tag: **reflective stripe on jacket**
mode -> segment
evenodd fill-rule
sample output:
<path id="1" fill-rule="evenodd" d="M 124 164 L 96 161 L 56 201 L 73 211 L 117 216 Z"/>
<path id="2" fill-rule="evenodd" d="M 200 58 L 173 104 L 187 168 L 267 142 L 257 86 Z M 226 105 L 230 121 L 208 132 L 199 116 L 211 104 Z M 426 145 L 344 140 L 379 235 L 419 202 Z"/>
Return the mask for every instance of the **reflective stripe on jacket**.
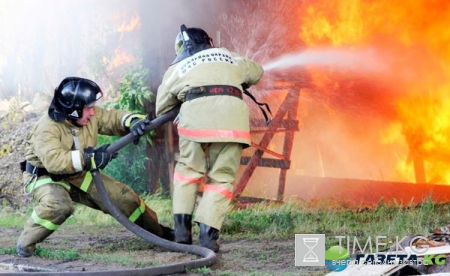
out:
<path id="1" fill-rule="evenodd" d="M 222 95 L 207 97 L 202 97 L 185 102 L 185 96 L 187 91 L 196 87 L 212 85 L 227 85 L 238 87 L 242 92 L 241 84 L 246 83 L 250 85 L 256 84 L 263 75 L 263 70 L 261 66 L 252 60 L 244 58 L 224 48 L 211 48 L 200 52 L 169 67 L 157 92 L 156 109 L 156 115 L 159 116 L 170 110 L 181 102 L 184 102 L 181 107 L 179 117 L 178 130 L 180 137 L 199 142 L 237 142 L 249 145 L 251 144 L 249 117 L 249 111 L 246 103 L 241 99 L 227 95 Z"/>

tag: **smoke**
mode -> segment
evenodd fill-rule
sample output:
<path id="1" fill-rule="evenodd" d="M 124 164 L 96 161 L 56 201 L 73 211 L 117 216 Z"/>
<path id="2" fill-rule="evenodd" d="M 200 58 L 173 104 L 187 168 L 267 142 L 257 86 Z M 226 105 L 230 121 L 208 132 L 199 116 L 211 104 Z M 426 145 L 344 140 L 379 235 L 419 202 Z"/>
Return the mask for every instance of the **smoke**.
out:
<path id="1" fill-rule="evenodd" d="M 188 2 L 179 0 L 169 1 L 158 0 L 154 1 L 132 0 L 128 1 L 112 0 L 67 0 L 63 1 L 55 0 L 14 1 L 0 0 L 0 39 L 2 43 L 0 50 L 0 99 L 7 99 L 18 94 L 30 100 L 37 92 L 52 95 L 54 89 L 65 76 L 76 76 L 90 78 L 99 83 L 104 90 L 116 89 L 110 84 L 118 81 L 125 70 L 140 63 L 151 70 L 155 88 L 163 75 L 165 68 L 169 66 L 174 57 L 173 44 L 180 25 L 201 27 L 214 34 L 214 19 L 227 9 L 220 8 L 225 5 L 220 1 L 202 1 L 196 0 Z"/>
<path id="2" fill-rule="evenodd" d="M 0 1 L 0 17 L 2 22 L 0 29 L 0 37 L 2 44 L 0 51 L 0 77 L 1 81 L 0 96 L 6 98 L 19 93 L 24 97 L 31 97 L 38 92 L 51 93 L 52 89 L 57 86 L 61 79 L 67 76 L 80 76 L 95 79 L 94 74 L 89 68 L 89 53 L 96 51 L 93 42 L 98 42 L 100 37 L 108 31 L 112 31 L 116 26 L 108 26 L 110 19 L 124 7 L 117 1 L 110 1 L 107 6 L 105 1 L 71 1 L 39 0 L 37 1 Z M 118 45 L 111 45 L 105 51 L 104 55 Z M 117 9 L 111 8 L 117 4 Z M 102 55 L 97 58 L 101 59 Z"/>
<path id="3" fill-rule="evenodd" d="M 359 20 L 347 28 L 330 30 L 328 21 L 321 20 L 320 15 L 328 15 L 333 20 L 335 11 L 328 0 L 314 8 L 316 1 L 272 0 L 249 1 L 241 0 L 170 0 L 63 0 L 0 0 L 0 101 L 19 94 L 30 101 L 37 92 L 52 95 L 54 89 L 65 76 L 78 76 L 93 79 L 107 92 L 117 90 L 113 83 L 117 83 L 125 70 L 140 63 L 151 71 L 150 88 L 155 92 L 164 73 L 175 57 L 173 45 L 181 24 L 203 28 L 214 39 L 215 43 L 261 63 L 266 71 L 260 84 L 251 88 L 259 101 L 272 103 L 272 109 L 275 113 L 285 97 L 272 91 L 286 84 L 301 91 L 299 109 L 300 131 L 295 133 L 290 174 L 292 183 L 296 175 L 360 177 L 366 179 L 384 179 L 395 164 L 394 149 L 380 146 L 379 131 L 383 126 L 382 116 L 389 117 L 394 99 L 390 96 L 411 80 L 417 80 L 436 65 L 422 66 L 413 70 L 411 65 L 420 57 L 424 59 L 428 57 L 421 48 L 407 52 L 402 48 L 390 49 L 384 32 L 371 39 L 367 36 L 381 27 L 362 32 Z M 280 137 L 272 146 L 280 153 L 283 141 Z M 330 40 L 339 44 L 330 44 L 321 30 L 330 32 Z M 368 43 L 356 41 L 355 34 L 360 34 Z M 345 23 L 354 16 L 341 16 Z M 260 116 L 259 110 L 255 106 L 253 114 Z M 394 22 L 386 27 L 403 26 Z M 372 21 L 379 22 L 377 12 Z M 268 178 L 260 180 L 253 176 L 258 184 Z M 389 16 L 380 9 L 379 15 Z M 443 75 L 428 80 L 434 82 Z M 387 162 L 384 156 L 391 157 Z M 394 34 L 394 38 L 403 36 Z"/>

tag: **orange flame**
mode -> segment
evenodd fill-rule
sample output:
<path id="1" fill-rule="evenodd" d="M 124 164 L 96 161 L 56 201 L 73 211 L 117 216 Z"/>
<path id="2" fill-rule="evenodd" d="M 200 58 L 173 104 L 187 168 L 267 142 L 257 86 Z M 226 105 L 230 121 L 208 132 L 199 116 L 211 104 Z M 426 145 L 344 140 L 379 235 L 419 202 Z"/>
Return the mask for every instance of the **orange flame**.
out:
<path id="1" fill-rule="evenodd" d="M 140 18 L 138 14 L 135 14 L 129 21 L 128 23 L 126 22 L 121 23 L 117 30 L 120 34 L 120 41 L 123 37 L 124 33 L 135 31 L 135 30 L 140 29 L 141 25 Z"/>
<path id="2" fill-rule="evenodd" d="M 124 22 L 117 28 L 118 32 L 122 33 L 127 32 L 131 32 L 140 28 L 141 27 L 140 18 L 138 14 L 135 14 L 129 21 L 128 23 Z"/>
<path id="3" fill-rule="evenodd" d="M 331 1 L 323 0 L 308 1 L 303 8 L 299 9 L 299 19 L 301 23 L 300 38 L 311 48 L 328 47 L 352 49 L 370 48 L 387 69 L 366 77 L 374 79 L 380 87 L 375 98 L 380 101 L 380 105 L 393 106 L 394 112 L 378 115 L 387 117 L 385 125 L 379 129 L 381 143 L 399 143 L 422 158 L 427 182 L 450 183 L 450 46 L 450 29 L 447 24 L 450 20 L 450 2 L 443 0 L 438 1 L 416 0 L 397 1 L 381 0 L 376 1 L 346 0 Z M 329 71 L 310 68 L 311 77 L 316 89 L 327 93 L 325 89 L 335 88 L 339 90 L 342 81 L 338 79 Z M 398 157 L 397 172 L 397 180 L 414 181 L 414 169 L 407 152 Z M 370 101 L 358 103 L 362 106 Z"/>
<path id="4" fill-rule="evenodd" d="M 110 67 L 115 68 L 127 63 L 133 60 L 133 56 L 121 49 L 115 49 L 114 51 L 114 55 L 110 63 Z"/>
<path id="5" fill-rule="evenodd" d="M 128 47 L 122 47 L 123 42 L 122 39 L 124 34 L 132 32 L 140 28 L 141 26 L 139 14 L 135 14 L 131 19 L 123 20 L 122 19 L 127 16 L 124 14 L 114 14 L 113 19 L 117 21 L 122 20 L 122 21 L 117 28 L 117 32 L 119 35 L 118 39 L 119 45 L 116 49 L 114 49 L 111 55 L 107 57 L 105 55 L 102 59 L 102 61 L 106 66 L 108 71 L 112 71 L 117 68 L 123 66 L 123 65 L 134 61 L 135 57 L 124 49 Z"/>

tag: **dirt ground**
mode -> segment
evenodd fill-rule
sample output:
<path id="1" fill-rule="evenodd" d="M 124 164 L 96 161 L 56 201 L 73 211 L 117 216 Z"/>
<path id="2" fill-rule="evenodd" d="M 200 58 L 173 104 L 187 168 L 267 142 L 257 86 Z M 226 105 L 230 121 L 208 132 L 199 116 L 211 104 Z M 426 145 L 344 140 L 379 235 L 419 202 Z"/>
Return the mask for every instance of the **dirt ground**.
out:
<path id="1" fill-rule="evenodd" d="M 136 268 L 124 265 L 107 263 L 101 260 L 101 255 L 130 256 L 135 260 L 149 262 L 148 266 L 159 265 L 166 265 L 200 258 L 194 255 L 176 252 L 169 252 L 146 242 L 136 236 L 120 225 L 110 229 L 100 229 L 96 227 L 89 227 L 81 228 L 71 225 L 63 225 L 60 229 L 43 242 L 40 247 L 57 251 L 72 248 L 79 252 L 97 253 L 99 257 L 95 260 L 90 261 L 73 259 L 55 260 L 38 257 L 20 258 L 15 253 L 0 255 L 0 272 L 14 271 L 30 269 L 36 271 L 57 271 L 61 272 L 70 271 L 101 271 L 106 270 L 110 271 Z M 266 241 L 231 240 L 225 238 L 221 240 L 221 249 L 217 254 L 217 262 L 207 270 L 188 271 L 185 275 L 201 275 L 206 274 L 223 275 L 323 275 L 328 272 L 324 267 L 321 270 L 295 267 L 294 262 L 294 240 Z M 15 247 L 15 242 L 22 229 L 0 229 L 0 241 L 1 247 Z M 130 252 L 130 243 L 133 243 L 134 250 Z"/>
<path id="2" fill-rule="evenodd" d="M 0 255 L 0 273 L 37 268 L 41 271 L 95 271 L 128 269 L 133 268 L 118 264 L 114 265 L 101 260 L 102 255 L 114 255 L 119 259 L 123 256 L 130 256 L 135 260 L 148 261 L 149 266 L 171 264 L 199 258 L 198 256 L 175 252 L 169 252 L 146 242 L 119 224 L 111 229 L 101 229 L 94 227 L 82 227 L 71 225 L 63 225 L 39 246 L 43 248 L 67 251 L 69 247 L 74 249 L 78 252 L 95 252 L 100 257 L 91 261 L 73 259 L 57 260 L 39 257 L 21 258 L 15 253 Z M 218 253 L 216 262 L 209 270 L 191 271 L 187 275 L 211 274 L 222 275 L 321 275 L 327 274 L 326 268 L 320 270 L 294 267 L 294 237 L 287 240 L 276 241 L 272 240 L 265 241 L 236 240 L 226 236 L 221 238 L 221 249 Z M 0 116 L 0 214 L 6 211 L 25 212 L 31 200 L 22 193 L 21 174 L 18 163 L 23 160 L 26 136 L 42 112 L 31 112 L 14 113 L 14 123 L 8 114 Z M 0 229 L 0 248 L 14 248 L 18 237 L 22 229 Z M 130 242 L 136 250 L 130 251 Z"/>

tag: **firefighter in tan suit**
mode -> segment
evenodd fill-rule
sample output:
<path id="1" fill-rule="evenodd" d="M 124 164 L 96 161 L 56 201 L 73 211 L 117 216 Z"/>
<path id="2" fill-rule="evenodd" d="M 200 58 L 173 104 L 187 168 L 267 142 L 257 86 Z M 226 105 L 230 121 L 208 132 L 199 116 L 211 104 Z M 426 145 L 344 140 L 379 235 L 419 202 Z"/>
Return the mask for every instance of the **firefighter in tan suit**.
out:
<path id="1" fill-rule="evenodd" d="M 200 228 L 199 244 L 217 252 L 220 248 L 217 240 L 233 194 L 233 184 L 240 164 L 241 150 L 251 144 L 248 106 L 242 99 L 242 83 L 250 86 L 256 84 L 263 75 L 263 68 L 253 61 L 240 56 L 223 48 L 215 48 L 212 40 L 204 30 L 197 28 L 186 28 L 183 24 L 175 42 L 176 58 L 165 74 L 157 93 L 156 108 L 156 116 L 161 115 L 182 103 L 176 125 L 180 137 L 179 144 L 180 156 L 174 171 L 173 207 L 175 231 L 175 241 L 179 243 L 192 244 L 192 216 L 194 212 L 199 184 L 206 174 L 207 180 L 202 197 L 196 209 L 194 221 L 198 223 Z"/>
<path id="2" fill-rule="evenodd" d="M 74 77 L 64 79 L 55 91 L 54 97 L 48 111 L 37 123 L 28 137 L 25 160 L 22 164 L 26 192 L 31 194 L 37 204 L 32 214 L 18 240 L 17 249 L 19 256 L 26 257 L 31 256 L 35 250 L 37 243 L 41 242 L 56 230 L 74 211 L 72 200 L 107 213 L 106 209 L 93 182 L 91 169 L 103 169 L 115 156 L 106 151 L 107 144 L 96 149 L 98 134 L 121 136 L 130 132 L 135 136 L 141 136 L 149 120 L 142 115 L 119 110 L 105 110 L 94 105 L 103 96 L 99 86 L 90 80 Z M 173 230 L 159 224 L 157 216 L 131 188 L 101 173 L 100 175 L 113 202 L 130 220 L 152 233 L 166 239 L 173 240 Z"/>

